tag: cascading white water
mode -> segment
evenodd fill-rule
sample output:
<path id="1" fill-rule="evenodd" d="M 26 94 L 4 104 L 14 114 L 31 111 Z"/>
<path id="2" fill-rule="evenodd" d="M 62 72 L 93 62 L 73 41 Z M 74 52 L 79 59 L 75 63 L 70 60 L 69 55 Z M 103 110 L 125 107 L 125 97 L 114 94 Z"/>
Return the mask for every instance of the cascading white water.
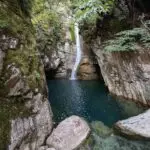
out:
<path id="1" fill-rule="evenodd" d="M 71 80 L 76 80 L 77 78 L 77 72 L 81 59 L 82 52 L 81 49 L 80 37 L 79 32 L 79 27 L 78 23 L 75 23 L 75 27 L 74 25 L 75 31 L 76 45 L 76 57 L 75 64 L 72 70 L 71 76 Z"/>

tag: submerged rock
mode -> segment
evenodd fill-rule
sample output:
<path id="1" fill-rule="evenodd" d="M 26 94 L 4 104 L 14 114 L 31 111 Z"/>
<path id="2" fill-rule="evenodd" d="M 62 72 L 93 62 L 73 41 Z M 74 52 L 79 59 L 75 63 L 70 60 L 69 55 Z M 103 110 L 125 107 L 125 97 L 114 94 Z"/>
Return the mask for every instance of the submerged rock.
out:
<path id="1" fill-rule="evenodd" d="M 78 147 L 87 137 L 89 135 L 90 129 L 86 121 L 81 118 L 77 116 L 71 116 L 60 123 L 54 130 L 50 136 L 47 140 L 47 145 L 54 147 L 55 149 L 62 150 L 72 150 Z"/>
<path id="2" fill-rule="evenodd" d="M 128 119 L 121 121 L 120 121 L 115 124 L 115 128 L 121 132 L 122 134 L 135 138 L 143 138 L 150 139 L 150 110 L 149 110 L 144 113 L 134 117 L 132 117 Z"/>
<path id="3" fill-rule="evenodd" d="M 90 136 L 89 137 L 78 150 L 149 150 L 150 143 L 145 141 L 137 141 L 129 140 L 123 137 L 119 136 L 118 136 L 114 134 L 112 129 L 104 125 L 102 122 L 98 121 L 95 121 L 91 123 L 92 128 L 92 132 Z M 96 132 L 99 130 L 103 130 L 103 132 Z M 93 127 L 93 124 L 97 124 L 96 126 L 94 125 Z"/>
<path id="4" fill-rule="evenodd" d="M 111 135 L 112 131 L 111 129 L 104 125 L 104 123 L 100 121 L 93 121 L 91 124 L 91 126 L 94 132 L 98 133 L 97 134 L 102 136 L 105 137 L 109 135 Z"/>

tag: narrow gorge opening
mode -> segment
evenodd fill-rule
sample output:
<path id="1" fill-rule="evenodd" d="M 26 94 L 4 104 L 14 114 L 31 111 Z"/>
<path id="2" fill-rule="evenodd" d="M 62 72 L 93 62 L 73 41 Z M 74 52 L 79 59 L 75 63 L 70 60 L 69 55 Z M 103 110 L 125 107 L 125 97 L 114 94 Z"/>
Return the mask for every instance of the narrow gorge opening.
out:
<path id="1" fill-rule="evenodd" d="M 90 125 L 92 130 L 88 140 L 93 142 L 88 143 L 92 149 L 97 146 L 99 150 L 101 146 L 104 149 L 110 148 L 108 147 L 114 148 L 119 150 L 123 143 L 125 149 L 130 150 L 134 147 L 136 150 L 139 146 L 141 150 L 146 150 L 148 144 L 147 142 L 130 140 L 123 137 L 114 133 L 113 128 L 114 124 L 120 120 L 126 119 L 132 116 L 138 115 L 146 109 L 138 105 L 133 102 L 129 102 L 125 100 L 121 100 L 117 98 L 112 97 L 107 88 L 104 81 L 103 77 L 102 77 L 100 68 L 93 52 L 91 49 L 87 50 L 85 45 L 83 46 L 86 51 L 87 57 L 83 58 L 81 57 L 81 53 L 84 53 L 81 48 L 79 34 L 79 29 L 77 29 L 78 25 L 76 28 L 76 60 L 73 66 L 70 80 L 63 80 L 65 79 L 57 80 L 58 79 L 52 80 L 47 80 L 48 87 L 49 93 L 49 99 L 52 109 L 54 115 L 53 119 L 56 126 L 62 121 L 71 116 L 78 116 L 85 119 Z M 94 68 L 95 72 L 93 70 L 92 74 L 98 74 L 98 78 L 95 80 L 80 80 L 81 75 L 84 74 L 84 79 L 89 79 L 85 77 L 86 71 L 90 68 Z M 85 64 L 85 72 L 83 68 L 82 68 Z"/>
<path id="2" fill-rule="evenodd" d="M 79 31 L 79 27 L 78 23 L 74 23 L 75 36 L 75 60 L 72 64 L 72 71 L 69 78 L 63 79 L 59 79 L 55 78 L 57 70 L 53 70 L 48 73 L 46 73 L 47 77 L 47 81 L 49 92 L 49 100 L 52 107 L 52 110 L 54 114 L 54 120 L 56 124 L 57 124 L 69 116 L 76 115 L 84 118 L 90 123 L 97 121 L 102 123 L 111 128 L 116 122 L 138 114 L 144 111 L 145 109 L 131 102 L 129 103 L 118 98 L 112 97 L 108 90 L 103 78 L 96 56 L 91 48 L 88 43 L 84 42 L 81 36 Z M 97 76 L 93 78 L 91 76 Z M 68 40 L 67 43 L 68 46 Z"/>
<path id="3" fill-rule="evenodd" d="M 0 150 L 150 150 L 150 0 L 12 0 L 0 0 L 0 103 Z"/>

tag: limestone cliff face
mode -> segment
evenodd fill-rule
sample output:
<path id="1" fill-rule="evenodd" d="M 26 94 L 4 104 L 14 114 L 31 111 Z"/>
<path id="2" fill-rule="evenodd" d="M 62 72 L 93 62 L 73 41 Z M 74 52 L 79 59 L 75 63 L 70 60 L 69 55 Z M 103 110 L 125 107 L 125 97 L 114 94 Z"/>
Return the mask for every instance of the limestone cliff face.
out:
<path id="1" fill-rule="evenodd" d="M 47 13 L 43 15 L 49 15 L 49 17 L 45 18 L 41 18 L 38 23 L 37 17 L 38 19 L 39 15 L 40 17 L 39 12 L 33 16 L 33 22 L 35 26 L 37 32 L 36 36 L 37 40 L 37 47 L 40 52 L 42 60 L 43 60 L 45 70 L 48 77 L 57 78 L 69 78 L 72 68 L 73 64 L 72 60 L 74 59 L 75 53 L 75 46 L 74 31 L 74 27 L 72 15 L 71 11 L 69 7 L 70 3 L 69 1 L 57 3 L 53 3 L 53 6 L 49 6 L 54 8 L 52 13 L 50 9 L 45 8 L 48 4 L 43 1 L 44 2 L 46 6 L 42 9 Z M 42 13 L 41 9 L 40 11 L 40 15 Z M 42 25 L 43 21 L 45 25 Z M 53 17 L 51 19 L 51 16 L 55 16 Z M 42 23 L 41 22 L 42 19 Z"/>
<path id="2" fill-rule="evenodd" d="M 149 44 L 150 37 L 148 33 L 145 33 L 148 31 L 142 32 L 142 33 L 138 40 L 133 40 L 131 45 L 130 40 L 130 32 L 131 31 L 125 31 L 124 33 L 126 32 L 128 36 L 126 37 L 122 35 L 120 38 L 124 40 L 125 37 L 125 42 L 117 40 L 115 44 L 111 39 L 110 43 L 106 42 L 104 47 L 101 45 L 103 45 L 100 41 L 94 44 L 93 45 L 93 51 L 94 49 L 96 56 L 97 54 L 97 59 L 100 66 L 102 75 L 106 84 L 107 85 L 109 90 L 112 94 L 139 102 L 145 105 L 150 105 L 150 58 L 150 50 L 149 52 L 150 42 Z M 141 42 L 145 40 L 140 41 L 140 39 L 143 34 L 143 37 L 147 37 L 147 43 L 143 43 Z M 130 41 L 126 41 L 127 37 Z M 139 31 L 137 33 L 140 35 Z M 106 51 L 109 49 L 111 51 Z M 114 40 L 115 42 L 115 38 L 114 36 Z M 130 30 L 133 31 L 135 30 Z"/>
<path id="3" fill-rule="evenodd" d="M 35 42 L 34 31 L 30 20 L 29 13 L 22 3 L 16 0 L 12 2 L 11 0 L 7 0 L 3 1 L 0 1 L 0 104 L 0 149 L 2 150 L 6 149 L 13 150 L 26 150 L 24 149 L 36 150 L 44 144 L 46 137 L 50 134 L 52 127 L 52 114 L 51 109 L 48 102 L 47 90 L 44 71 L 43 66 L 39 58 L 39 55 L 35 47 L 36 43 Z"/>

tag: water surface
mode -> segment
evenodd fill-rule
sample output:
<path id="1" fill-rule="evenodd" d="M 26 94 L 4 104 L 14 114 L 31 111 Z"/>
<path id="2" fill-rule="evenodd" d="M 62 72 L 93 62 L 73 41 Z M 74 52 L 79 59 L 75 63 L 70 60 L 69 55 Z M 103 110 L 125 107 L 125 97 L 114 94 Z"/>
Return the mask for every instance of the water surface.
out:
<path id="1" fill-rule="evenodd" d="M 111 97 L 106 88 L 103 82 L 97 81 L 80 81 L 60 80 L 49 80 L 48 82 L 49 94 L 49 98 L 52 108 L 54 115 L 54 119 L 57 123 L 69 116 L 73 115 L 77 115 L 81 117 L 83 117 L 88 121 L 90 122 L 95 121 L 100 121 L 104 123 L 106 125 L 110 127 L 116 122 L 119 120 L 124 119 L 130 116 L 135 115 L 143 111 L 142 108 L 127 102 L 121 102 Z"/>
<path id="2" fill-rule="evenodd" d="M 150 143 L 146 141 L 138 141 L 125 138 L 117 135 L 113 132 L 112 125 L 119 120 L 127 118 L 131 116 L 136 115 L 143 112 L 144 108 L 141 107 L 132 102 L 125 100 L 121 100 L 112 98 L 108 92 L 107 89 L 102 82 L 98 81 L 79 81 L 57 80 L 48 80 L 49 94 L 49 98 L 52 108 L 54 115 L 54 119 L 56 123 L 58 123 L 67 117 L 73 115 L 77 115 L 85 118 L 88 122 L 91 128 L 91 133 L 89 137 L 86 141 L 78 150 L 150 150 Z"/>

